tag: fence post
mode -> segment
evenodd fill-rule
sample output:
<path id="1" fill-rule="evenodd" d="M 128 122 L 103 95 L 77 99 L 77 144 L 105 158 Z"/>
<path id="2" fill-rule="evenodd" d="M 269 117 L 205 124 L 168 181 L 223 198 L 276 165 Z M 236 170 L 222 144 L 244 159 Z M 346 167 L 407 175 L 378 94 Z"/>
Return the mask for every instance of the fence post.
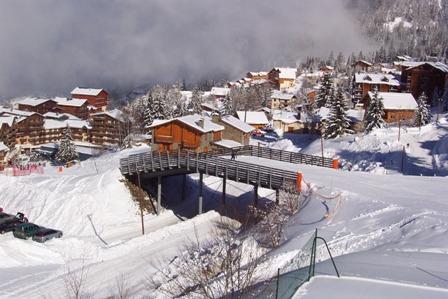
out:
<path id="1" fill-rule="evenodd" d="M 296 177 L 296 184 L 298 192 L 301 193 L 302 189 L 301 191 L 301 184 L 303 177 L 303 175 L 301 173 L 297 172 Z"/>
<path id="2" fill-rule="evenodd" d="M 280 268 L 278 268 L 277 275 L 276 291 L 276 293 L 275 298 L 278 299 L 279 292 L 279 288 L 280 272 Z"/>
<path id="3" fill-rule="evenodd" d="M 332 168 L 335 169 L 339 169 L 339 160 L 337 159 L 333 159 L 332 162 Z"/>

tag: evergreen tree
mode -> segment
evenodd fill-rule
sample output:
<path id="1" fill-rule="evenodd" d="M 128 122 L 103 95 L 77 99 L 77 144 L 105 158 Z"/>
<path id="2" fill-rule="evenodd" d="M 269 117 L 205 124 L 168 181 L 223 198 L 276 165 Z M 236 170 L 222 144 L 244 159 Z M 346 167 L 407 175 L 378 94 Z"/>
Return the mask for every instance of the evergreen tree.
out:
<path id="1" fill-rule="evenodd" d="M 336 95 L 333 101 L 332 106 L 330 110 L 330 114 L 324 128 L 323 137 L 327 139 L 331 138 L 335 138 L 343 135 L 347 133 L 354 133 L 350 128 L 350 124 L 347 115 L 347 108 L 344 96 L 341 88 L 338 88 Z"/>
<path id="2" fill-rule="evenodd" d="M 63 163 L 69 162 L 78 159 L 78 154 L 77 154 L 75 145 L 74 145 L 72 136 L 71 131 L 68 125 L 64 131 L 64 134 L 62 139 L 61 139 L 59 147 L 55 157 L 56 161 Z"/>
<path id="3" fill-rule="evenodd" d="M 143 118 L 144 124 L 144 128 L 147 129 L 151 126 L 154 120 L 153 101 L 152 97 L 151 92 L 148 92 L 147 96 L 146 94 L 146 101 L 144 111 L 144 120 Z"/>
<path id="4" fill-rule="evenodd" d="M 382 99 L 379 95 L 377 90 L 376 89 L 370 102 L 369 105 L 365 121 L 365 131 L 367 132 L 371 132 L 375 127 L 380 128 L 384 122 L 383 118 L 384 114 L 384 107 Z"/>
<path id="5" fill-rule="evenodd" d="M 418 106 L 415 117 L 414 122 L 415 126 L 416 126 L 420 127 L 429 123 L 431 119 L 431 116 L 428 104 L 427 103 L 428 98 L 425 94 L 424 91 L 417 100 L 417 104 Z"/>
<path id="6" fill-rule="evenodd" d="M 201 107 L 202 102 L 202 98 L 203 94 L 202 93 L 199 89 L 195 88 L 192 92 L 192 95 L 191 100 L 189 106 L 189 110 L 194 114 L 202 114 L 202 105 Z"/>
<path id="7" fill-rule="evenodd" d="M 225 115 L 233 115 L 235 111 L 233 106 L 232 99 L 228 94 L 223 100 L 222 103 L 222 114 Z"/>
<path id="8" fill-rule="evenodd" d="M 329 74 L 325 74 L 322 82 L 317 95 L 315 104 L 315 108 L 320 108 L 328 105 L 331 100 L 331 99 L 333 92 L 333 85 L 331 77 Z"/>
<path id="9" fill-rule="evenodd" d="M 152 114 L 153 120 L 156 119 L 167 119 L 171 117 L 171 109 L 168 109 L 170 108 L 166 106 L 166 90 L 162 87 L 158 85 L 156 85 L 151 91 L 152 106 L 151 111 L 152 109 Z"/>

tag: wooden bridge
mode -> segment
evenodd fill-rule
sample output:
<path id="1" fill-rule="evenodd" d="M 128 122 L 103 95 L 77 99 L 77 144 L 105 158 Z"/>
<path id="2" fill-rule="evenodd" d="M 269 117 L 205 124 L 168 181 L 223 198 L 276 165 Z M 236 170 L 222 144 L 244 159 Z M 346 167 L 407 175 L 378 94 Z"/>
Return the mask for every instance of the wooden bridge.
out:
<path id="1" fill-rule="evenodd" d="M 229 180 L 254 185 L 255 202 L 257 203 L 258 199 L 258 187 L 262 187 L 276 190 L 276 199 L 278 202 L 279 189 L 286 184 L 292 184 L 297 185 L 300 189 L 301 178 L 301 174 L 290 171 L 234 160 L 224 156 L 232 154 L 230 150 L 217 151 L 206 153 L 198 153 L 186 150 L 179 150 L 174 152 L 168 152 L 149 151 L 145 153 L 138 154 L 134 154 L 120 160 L 120 170 L 122 174 L 129 177 L 136 176 L 139 181 L 141 176 L 148 178 L 157 178 L 157 211 L 159 214 L 161 203 L 161 189 L 162 177 L 167 176 L 195 173 L 199 173 L 200 177 L 199 204 L 199 213 L 202 213 L 202 200 L 203 178 L 204 174 L 223 178 L 223 195 L 222 199 L 225 204 L 225 195 L 226 181 Z M 257 146 L 246 146 L 237 149 L 238 155 L 248 155 L 292 163 L 301 163 L 325 167 L 336 167 L 336 162 L 332 159 L 292 152 Z"/>

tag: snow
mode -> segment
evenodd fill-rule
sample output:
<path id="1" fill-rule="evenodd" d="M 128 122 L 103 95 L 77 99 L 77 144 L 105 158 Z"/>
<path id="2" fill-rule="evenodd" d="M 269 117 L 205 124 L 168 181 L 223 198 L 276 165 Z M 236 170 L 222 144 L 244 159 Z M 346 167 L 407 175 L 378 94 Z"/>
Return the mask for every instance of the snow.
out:
<path id="1" fill-rule="evenodd" d="M 253 131 L 254 129 L 254 127 L 235 117 L 231 115 L 226 115 L 228 116 L 223 116 L 221 117 L 221 121 L 245 133 L 248 133 Z"/>
<path id="2" fill-rule="evenodd" d="M 296 68 L 282 67 L 276 67 L 275 70 L 279 71 L 279 78 L 282 79 L 286 79 L 295 80 L 297 77 L 297 70 Z"/>
<path id="3" fill-rule="evenodd" d="M 232 140 L 224 139 L 222 139 L 222 140 L 214 142 L 216 145 L 227 148 L 234 148 L 244 146 L 240 143 Z"/>
<path id="4" fill-rule="evenodd" d="M 339 299 L 353 298 L 364 299 L 391 298 L 416 299 L 424 298 L 439 299 L 448 298 L 448 290 L 444 289 L 418 286 L 406 284 L 387 282 L 378 280 L 348 277 L 336 278 L 334 277 L 322 276 L 313 278 L 310 282 L 306 284 L 295 294 L 294 299 L 332 298 Z"/>
<path id="5" fill-rule="evenodd" d="M 299 122 L 299 119 L 296 117 L 298 116 L 296 112 L 287 111 L 283 110 L 273 110 L 272 115 L 272 119 L 275 121 L 280 121 L 286 124 L 290 124 L 292 123 Z"/>
<path id="6" fill-rule="evenodd" d="M 34 112 L 25 111 L 11 108 L 1 107 L 0 105 L 0 115 L 6 115 L 19 116 L 23 116 L 27 117 L 32 115 L 36 113 Z"/>
<path id="7" fill-rule="evenodd" d="M 87 121 L 81 120 L 68 119 L 64 120 L 49 119 L 45 119 L 44 122 L 44 129 L 47 130 L 55 129 L 59 129 L 67 127 L 80 129 L 85 128 L 86 128 L 90 129 L 91 127 Z"/>
<path id="8" fill-rule="evenodd" d="M 66 118 L 75 120 L 79 120 L 79 118 L 71 114 L 67 113 L 60 113 L 52 112 L 48 112 L 42 115 L 46 118 L 57 119 L 62 119 Z"/>
<path id="9" fill-rule="evenodd" d="M 13 116 L 0 116 L 0 129 L 4 123 L 5 124 L 9 127 L 11 127 L 13 125 L 15 117 Z"/>
<path id="10" fill-rule="evenodd" d="M 400 86 L 400 82 L 399 81 L 395 76 L 390 74 L 372 73 L 356 73 L 355 76 L 355 83 L 359 84 L 363 83 L 372 84 L 381 84 L 393 86 Z"/>
<path id="11" fill-rule="evenodd" d="M 260 111 L 237 111 L 237 115 L 240 120 L 245 122 L 251 125 L 265 125 L 269 123 L 265 113 Z"/>
<path id="12" fill-rule="evenodd" d="M 55 98 L 55 101 L 59 104 L 57 105 L 66 106 L 80 107 L 87 103 L 87 99 L 75 99 L 59 98 Z"/>
<path id="13" fill-rule="evenodd" d="M 384 24 L 384 26 L 388 31 L 393 32 L 397 26 L 401 25 L 405 28 L 412 28 L 413 26 L 413 24 L 411 22 L 407 21 L 401 17 L 397 17 L 392 21 Z"/>
<path id="14" fill-rule="evenodd" d="M 352 122 L 362 122 L 364 119 L 365 110 L 359 109 L 349 109 L 346 111 L 348 119 Z M 322 107 L 318 109 L 317 115 L 322 119 L 326 119 L 328 118 L 330 113 L 330 109 L 326 107 Z"/>
<path id="15" fill-rule="evenodd" d="M 71 94 L 74 95 L 81 95 L 96 96 L 104 90 L 102 89 L 97 89 L 89 88 L 77 87 L 71 91 Z"/>
<path id="16" fill-rule="evenodd" d="M 9 149 L 4 143 L 0 141 L 0 151 L 8 151 Z"/>
<path id="17" fill-rule="evenodd" d="M 26 98 L 21 100 L 15 103 L 18 105 L 19 104 L 31 106 L 37 106 L 49 101 L 51 101 L 50 99 L 34 98 Z"/>
<path id="18" fill-rule="evenodd" d="M 168 123 L 175 121 L 179 121 L 185 124 L 202 133 L 215 132 L 224 130 L 224 127 L 213 122 L 208 117 L 204 117 L 198 114 L 192 114 L 194 115 L 189 115 L 171 119 L 169 120 L 155 120 L 149 128 L 152 128 Z M 201 121 L 203 121 L 203 125 L 200 124 Z"/>
<path id="19" fill-rule="evenodd" d="M 121 121 L 124 121 L 124 116 L 123 112 L 118 109 L 113 109 L 113 110 L 101 112 L 96 113 L 92 114 L 91 115 L 91 116 L 100 115 L 107 115 L 114 119 Z"/>
<path id="20" fill-rule="evenodd" d="M 230 92 L 230 88 L 222 87 L 212 87 L 210 94 L 214 96 L 223 97 L 227 96 Z"/>
<path id="21" fill-rule="evenodd" d="M 292 93 L 288 93 L 283 91 L 276 90 L 273 90 L 271 95 L 271 99 L 286 100 L 291 100 L 296 96 Z"/>
<path id="22" fill-rule="evenodd" d="M 418 107 L 417 103 L 411 93 L 404 93 L 382 92 L 378 92 L 379 97 L 382 98 L 385 110 L 416 110 Z M 369 97 L 372 98 L 374 93 L 369 91 Z"/>

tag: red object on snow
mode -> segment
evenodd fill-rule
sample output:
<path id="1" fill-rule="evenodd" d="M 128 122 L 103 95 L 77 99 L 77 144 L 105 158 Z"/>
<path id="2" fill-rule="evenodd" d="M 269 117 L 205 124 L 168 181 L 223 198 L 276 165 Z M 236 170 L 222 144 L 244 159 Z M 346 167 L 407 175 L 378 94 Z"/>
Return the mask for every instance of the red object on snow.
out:
<path id="1" fill-rule="evenodd" d="M 301 173 L 297 172 L 296 177 L 296 183 L 297 189 L 300 193 L 301 191 L 301 184 L 303 177 L 303 175 Z"/>

